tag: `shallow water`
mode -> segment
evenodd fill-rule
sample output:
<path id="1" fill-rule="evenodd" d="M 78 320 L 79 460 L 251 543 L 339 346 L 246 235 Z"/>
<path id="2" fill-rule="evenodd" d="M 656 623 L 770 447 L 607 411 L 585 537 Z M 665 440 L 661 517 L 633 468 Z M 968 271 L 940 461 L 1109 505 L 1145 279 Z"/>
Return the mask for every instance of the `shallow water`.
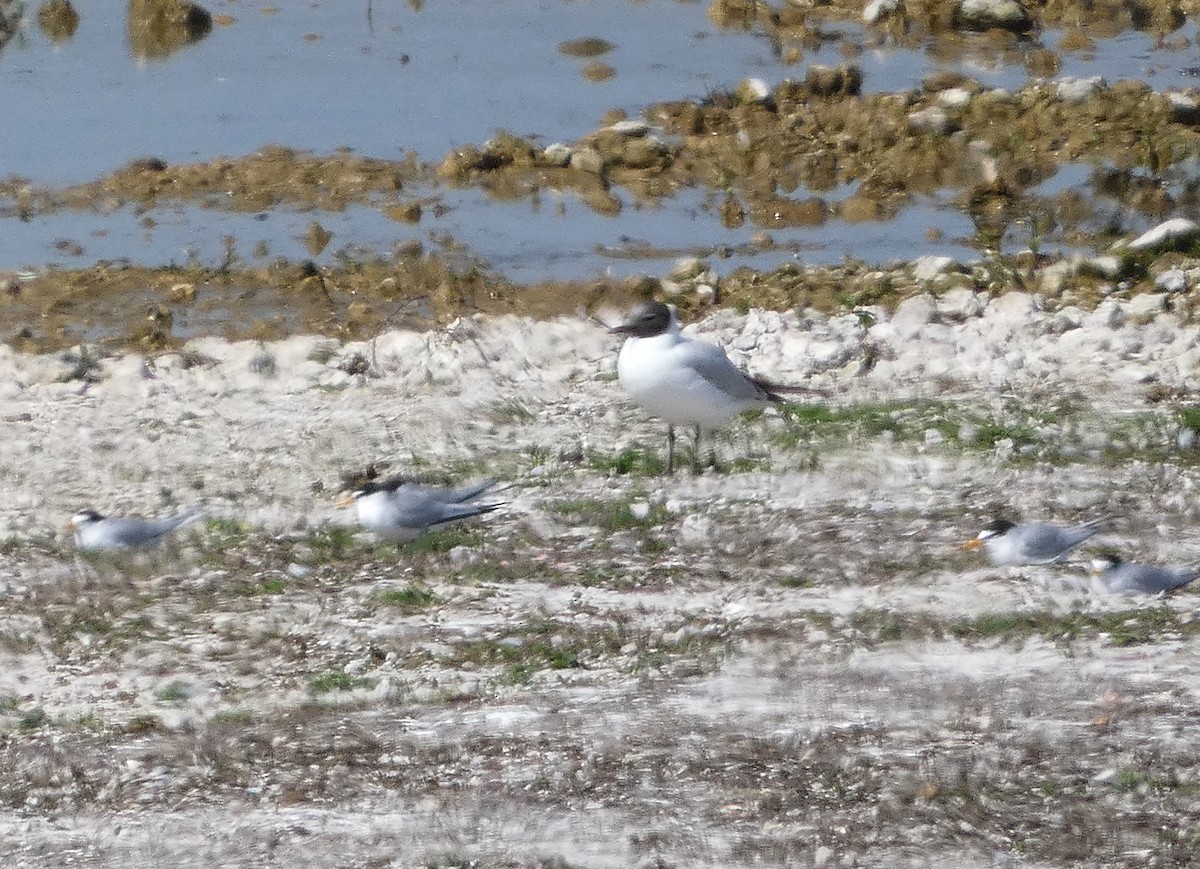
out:
<path id="1" fill-rule="evenodd" d="M 619 107 L 633 115 L 650 102 L 702 96 L 753 75 L 770 82 L 802 77 L 809 64 L 845 62 L 845 45 L 870 46 L 871 34 L 859 24 L 829 23 L 824 32 L 843 35 L 789 65 L 761 30 L 717 29 L 700 2 L 541 2 L 453 0 L 425 3 L 222 3 L 208 7 L 219 21 L 205 38 L 160 60 L 138 59 L 131 48 L 122 0 L 100 0 L 80 6 L 81 21 L 75 37 L 55 47 L 27 11 L 23 31 L 0 52 L 0 113 L 21 123 L 6 125 L 0 171 L 55 185 L 86 181 L 147 154 L 182 163 L 247 154 L 270 142 L 323 153 L 343 145 L 372 156 L 397 159 L 410 150 L 433 162 L 456 145 L 483 142 L 500 128 L 550 141 L 575 139 L 596 127 L 606 110 Z M 718 267 L 768 266 L 794 255 L 811 262 L 836 262 L 848 255 L 874 263 L 911 256 L 914 251 L 969 257 L 970 221 L 939 203 L 919 202 L 888 223 L 832 223 L 774 234 L 774 248 L 746 248 L 752 228 L 726 229 L 696 194 L 677 195 L 652 212 L 628 206 L 616 218 L 599 216 L 568 195 L 562 205 L 496 202 L 473 190 L 440 192 L 453 210 L 409 228 L 367 207 L 340 214 L 278 212 L 247 217 L 188 207 L 151 210 L 156 227 L 147 232 L 133 213 L 53 215 L 24 224 L 6 218 L 0 238 L 0 268 L 83 265 L 99 259 L 125 258 L 148 264 L 220 259 L 224 235 L 234 235 L 243 254 L 261 239 L 275 255 L 306 256 L 297 237 L 314 218 L 336 234 L 326 258 L 348 243 L 384 254 L 399 240 L 450 232 L 500 272 L 520 280 L 661 271 L 677 253 L 726 253 Z M 991 85 L 1016 88 L 1029 79 L 1022 51 L 1002 51 L 984 37 L 966 37 L 950 50 L 929 40 L 920 51 L 884 45 L 850 53 L 863 70 L 866 91 L 908 89 L 935 68 L 957 68 Z M 1140 77 L 1159 89 L 1192 85 L 1196 29 L 1190 22 L 1164 42 L 1134 30 L 1097 42 L 1095 51 L 1063 53 L 1061 75 L 1104 75 L 1109 81 Z M 617 71 L 607 82 L 591 83 L 580 72 L 588 61 L 559 51 L 560 42 L 583 37 L 603 38 L 616 47 L 597 58 Z M 661 250 L 656 262 L 624 256 L 632 245 Z M 55 244 L 65 238 L 82 245 L 83 255 L 64 254 Z M 1047 30 L 1039 42 L 1053 49 L 1063 34 Z M 932 226 L 948 239 L 934 246 L 925 239 Z"/>

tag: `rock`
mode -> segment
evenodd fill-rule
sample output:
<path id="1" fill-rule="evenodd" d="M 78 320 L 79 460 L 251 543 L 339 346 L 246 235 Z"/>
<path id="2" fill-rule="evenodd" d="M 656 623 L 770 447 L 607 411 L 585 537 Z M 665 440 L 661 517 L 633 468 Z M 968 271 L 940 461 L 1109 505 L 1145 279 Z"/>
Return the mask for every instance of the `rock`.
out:
<path id="1" fill-rule="evenodd" d="M 957 264 L 954 258 L 948 256 L 924 255 L 913 261 L 913 274 L 916 279 L 922 281 L 928 281 L 955 268 Z"/>
<path id="2" fill-rule="evenodd" d="M 988 307 L 988 315 L 1000 322 L 1016 326 L 1022 325 L 1031 319 L 1039 308 L 1036 300 L 1032 295 L 1022 292 L 1009 292 L 993 300 Z"/>
<path id="3" fill-rule="evenodd" d="M 1038 284 L 1043 293 L 1052 296 L 1057 296 L 1061 291 L 1067 280 L 1076 274 L 1079 266 L 1074 260 L 1061 260 L 1050 264 L 1040 269 L 1037 274 Z"/>
<path id="4" fill-rule="evenodd" d="M 937 319 L 937 306 L 934 297 L 929 294 L 919 294 L 901 302 L 893 316 L 890 324 L 899 336 L 906 339 L 911 338 L 921 331 L 923 327 Z"/>
<path id="5" fill-rule="evenodd" d="M 544 162 L 551 166 L 563 168 L 570 164 L 573 153 L 571 147 L 562 143 L 552 143 L 545 148 L 542 152 L 542 158 Z"/>
<path id="6" fill-rule="evenodd" d="M 1086 77 L 1064 77 L 1055 83 L 1056 93 L 1060 100 L 1069 103 L 1076 103 L 1084 101 L 1096 91 L 1106 86 L 1106 81 L 1102 76 L 1097 75 Z"/>
<path id="7" fill-rule="evenodd" d="M 1061 335 L 1069 331 L 1080 328 L 1084 321 L 1084 312 L 1079 308 L 1072 306 L 1067 306 L 1056 312 L 1046 325 L 1045 330 L 1048 334 Z"/>
<path id="8" fill-rule="evenodd" d="M 1190 125 L 1200 124 L 1200 101 L 1188 94 L 1179 92 L 1168 92 L 1166 96 L 1170 107 L 1173 120 L 1178 123 Z"/>
<path id="9" fill-rule="evenodd" d="M 1185 451 L 1194 449 L 1197 442 L 1197 433 L 1195 429 L 1188 427 L 1184 427 L 1179 433 L 1177 439 L 1178 448 Z"/>
<path id="10" fill-rule="evenodd" d="M 1127 244 L 1130 249 L 1137 250 L 1149 249 L 1183 243 L 1193 240 L 1200 231 L 1200 224 L 1187 218 L 1180 217 L 1167 220 Z"/>
<path id="11" fill-rule="evenodd" d="M 1113 255 L 1100 255 L 1086 260 L 1081 264 L 1091 273 L 1111 280 L 1118 278 L 1122 268 L 1120 259 Z"/>
<path id="12" fill-rule="evenodd" d="M 1032 20 L 1025 8 L 1016 0 L 962 0 L 957 10 L 956 19 L 960 26 L 974 30 L 986 30 L 992 28 L 1000 28 L 1018 32 L 1025 32 L 1032 27 Z"/>
<path id="13" fill-rule="evenodd" d="M 1085 322 L 1092 325 L 1114 329 L 1120 329 L 1126 322 L 1126 311 L 1117 299 L 1106 299 L 1098 305 L 1094 311 L 1085 317 Z"/>
<path id="14" fill-rule="evenodd" d="M 715 533 L 716 525 L 713 519 L 702 514 L 693 514 L 686 517 L 680 525 L 679 539 L 681 544 L 688 547 L 703 547 L 712 545 L 716 535 Z"/>
<path id="15" fill-rule="evenodd" d="M 1167 297 L 1166 293 L 1143 293 L 1132 298 L 1127 304 L 1127 313 L 1129 317 L 1140 319 L 1151 318 L 1166 310 Z"/>
<path id="16" fill-rule="evenodd" d="M 604 163 L 603 157 L 594 148 L 584 147 L 572 152 L 569 162 L 570 167 L 578 171 L 599 175 L 603 173 Z"/>
<path id="17" fill-rule="evenodd" d="M 1178 268 L 1172 268 L 1160 274 L 1155 280 L 1155 287 L 1161 291 L 1167 293 L 1180 293 L 1186 291 L 1188 287 L 1187 273 L 1182 269 Z"/>
<path id="18" fill-rule="evenodd" d="M 628 137 L 639 137 L 647 135 L 651 128 L 649 124 L 644 121 L 631 119 L 627 119 L 612 124 L 607 129 L 616 134 Z"/>
<path id="19" fill-rule="evenodd" d="M 671 280 L 679 282 L 700 278 L 707 271 L 707 266 L 703 260 L 694 256 L 680 257 L 674 262 L 668 275 Z"/>
<path id="20" fill-rule="evenodd" d="M 931 106 L 909 113 L 907 117 L 908 125 L 911 130 L 944 134 L 952 132 L 955 126 L 942 106 Z"/>
<path id="21" fill-rule="evenodd" d="M 894 12 L 899 8 L 899 0 L 870 0 L 864 9 L 862 19 L 867 23 L 873 23 Z"/>
<path id="22" fill-rule="evenodd" d="M 749 78 L 744 80 L 737 86 L 735 94 L 739 102 L 745 104 L 761 104 L 769 102 L 773 99 L 771 91 L 766 82 L 758 78 Z"/>
<path id="23" fill-rule="evenodd" d="M 937 298 L 937 310 L 940 317 L 945 320 L 960 322 L 981 315 L 984 309 L 984 301 L 978 293 L 968 287 L 956 287 L 949 290 Z"/>
<path id="24" fill-rule="evenodd" d="M 967 106 L 972 98 L 972 94 L 970 90 L 960 87 L 952 87 L 940 91 L 937 95 L 937 99 L 939 104 L 947 108 L 963 108 Z"/>
<path id="25" fill-rule="evenodd" d="M 862 80 L 862 72 L 858 67 L 852 65 L 833 67 L 814 65 L 809 68 L 805 77 L 805 88 L 812 96 L 827 97 L 842 95 L 847 96 L 856 96 L 861 92 Z"/>

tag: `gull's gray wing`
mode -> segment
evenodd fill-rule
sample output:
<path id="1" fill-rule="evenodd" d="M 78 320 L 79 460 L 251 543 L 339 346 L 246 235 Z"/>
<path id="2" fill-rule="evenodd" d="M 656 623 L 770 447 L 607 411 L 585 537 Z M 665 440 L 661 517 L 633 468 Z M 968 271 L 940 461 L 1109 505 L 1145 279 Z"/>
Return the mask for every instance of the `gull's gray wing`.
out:
<path id="1" fill-rule="evenodd" d="M 770 400 L 769 393 L 734 365 L 721 347 L 706 342 L 689 339 L 681 342 L 674 347 L 676 358 L 696 375 L 732 399 L 750 403 Z"/>

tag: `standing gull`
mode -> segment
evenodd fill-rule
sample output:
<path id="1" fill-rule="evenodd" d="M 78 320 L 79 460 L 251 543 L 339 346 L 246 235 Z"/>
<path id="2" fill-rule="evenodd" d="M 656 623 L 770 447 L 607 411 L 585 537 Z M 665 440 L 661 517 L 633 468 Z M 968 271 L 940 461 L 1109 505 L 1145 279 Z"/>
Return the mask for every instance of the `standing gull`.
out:
<path id="1" fill-rule="evenodd" d="M 610 329 L 611 333 L 627 336 L 618 357 L 617 370 L 620 384 L 635 402 L 648 412 L 668 423 L 667 473 L 674 473 L 675 426 L 691 426 L 694 432 L 692 460 L 694 471 L 698 466 L 701 431 L 722 428 L 741 412 L 784 401 L 779 392 L 811 392 L 806 387 L 780 387 L 748 376 L 734 365 L 721 347 L 683 336 L 674 309 L 660 302 L 648 301 L 637 306 L 624 323 Z"/>
<path id="2" fill-rule="evenodd" d="M 499 503 L 477 504 L 468 502 L 495 485 L 496 480 L 488 479 L 453 489 L 444 489 L 426 486 L 404 478 L 380 481 L 368 480 L 360 483 L 342 496 L 336 504 L 341 507 L 355 505 L 360 526 L 382 537 L 399 541 L 412 541 L 430 527 L 453 521 L 475 517 L 495 510 L 504 505 Z"/>
<path id="3" fill-rule="evenodd" d="M 1065 527 L 1039 522 L 1016 524 L 1004 519 L 996 519 L 984 527 L 975 538 L 963 545 L 966 550 L 984 548 L 990 561 L 995 565 L 1025 565 L 1046 564 L 1062 560 L 1071 549 L 1096 534 L 1108 520 L 1103 518 L 1074 527 Z"/>

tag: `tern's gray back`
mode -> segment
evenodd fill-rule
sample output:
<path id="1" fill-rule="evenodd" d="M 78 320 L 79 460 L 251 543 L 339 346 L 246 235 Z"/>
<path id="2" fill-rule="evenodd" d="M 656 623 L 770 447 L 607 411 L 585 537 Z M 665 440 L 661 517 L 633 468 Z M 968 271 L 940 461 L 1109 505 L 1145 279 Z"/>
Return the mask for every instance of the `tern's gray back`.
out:
<path id="1" fill-rule="evenodd" d="M 1065 555 L 1070 549 L 1091 537 L 1099 530 L 1098 526 L 1082 526 L 1071 528 L 1066 528 L 1045 523 L 1031 523 L 1018 526 L 1008 533 L 1019 537 L 1023 554 L 1031 560 L 1048 561 L 1055 560 Z"/>
<path id="2" fill-rule="evenodd" d="M 1176 570 L 1140 564 L 1122 563 L 1102 575 L 1102 581 L 1111 593 L 1130 593 L 1157 594 L 1170 591 L 1187 585 L 1199 575 L 1195 570 L 1183 568 Z"/>

